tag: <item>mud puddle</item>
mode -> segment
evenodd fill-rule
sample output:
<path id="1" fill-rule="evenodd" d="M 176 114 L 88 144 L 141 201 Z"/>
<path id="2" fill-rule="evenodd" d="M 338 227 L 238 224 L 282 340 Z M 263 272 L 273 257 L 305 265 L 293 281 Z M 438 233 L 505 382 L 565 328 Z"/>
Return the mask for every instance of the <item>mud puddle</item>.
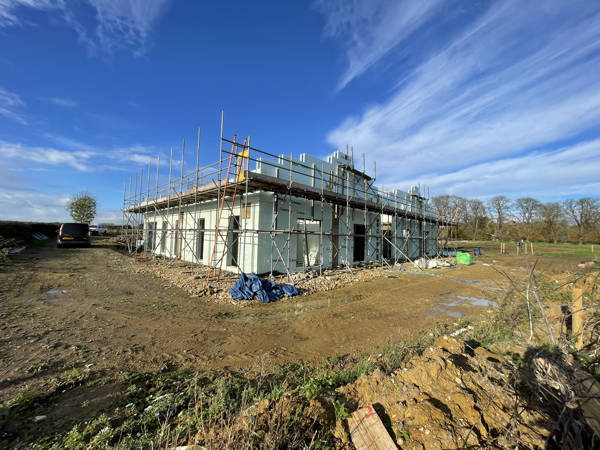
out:
<path id="1" fill-rule="evenodd" d="M 67 294 L 70 291 L 67 289 L 60 289 L 56 288 L 58 289 L 51 289 L 46 291 L 45 294 L 46 295 L 51 297 L 54 296 Z"/>
<path id="2" fill-rule="evenodd" d="M 431 312 L 443 314 L 453 318 L 459 318 L 463 317 L 467 314 L 464 310 L 465 307 L 498 307 L 498 302 L 484 298 L 466 295 L 456 295 L 451 292 L 446 292 L 442 294 L 442 299 L 439 305 L 432 308 Z"/>

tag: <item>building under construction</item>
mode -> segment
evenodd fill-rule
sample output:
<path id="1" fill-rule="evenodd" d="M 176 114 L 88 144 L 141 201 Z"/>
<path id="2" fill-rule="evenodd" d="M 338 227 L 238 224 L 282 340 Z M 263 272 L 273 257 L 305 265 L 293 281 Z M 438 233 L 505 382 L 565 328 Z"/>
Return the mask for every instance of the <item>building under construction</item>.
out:
<path id="1" fill-rule="evenodd" d="M 167 183 L 159 184 L 159 160 L 155 180 L 151 180 L 151 168 L 130 181 L 125 187 L 123 212 L 127 242 L 130 251 L 145 251 L 149 254 L 198 264 L 207 267 L 207 279 L 220 276 L 221 271 L 269 274 L 352 266 L 359 263 L 374 261 L 390 264 L 436 254 L 439 221 L 433 209 L 417 187 L 413 187 L 407 192 L 395 189 L 387 193 L 374 185 L 375 174 L 367 174 L 363 156 L 362 171 L 355 167 L 353 151 L 336 151 L 325 160 L 303 153 L 299 155 L 275 155 L 251 146 L 249 137 L 242 141 L 224 138 L 221 131 L 219 158 L 217 162 L 205 167 L 198 167 L 199 144 L 195 170 L 185 173 L 183 165 L 185 144 L 182 148 L 181 167 L 174 168 L 172 150 Z"/>

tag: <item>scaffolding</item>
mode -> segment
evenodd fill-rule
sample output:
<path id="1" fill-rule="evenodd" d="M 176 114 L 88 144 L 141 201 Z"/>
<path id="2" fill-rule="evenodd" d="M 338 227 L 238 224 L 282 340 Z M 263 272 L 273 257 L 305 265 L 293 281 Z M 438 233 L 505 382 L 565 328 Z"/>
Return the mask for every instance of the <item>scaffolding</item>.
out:
<path id="1" fill-rule="evenodd" d="M 179 176 L 174 175 L 172 147 L 170 153 L 168 178 L 165 184 L 160 182 L 160 156 L 157 160 L 155 180 L 151 180 L 152 169 L 149 164 L 144 178 L 144 169 L 124 183 L 123 204 L 123 239 L 129 252 L 151 258 L 165 256 L 176 261 L 183 259 L 205 269 L 205 281 L 219 280 L 223 268 L 230 274 L 253 271 L 245 252 L 247 246 L 261 246 L 261 252 L 269 253 L 268 269 L 260 271 L 271 274 L 285 274 L 289 279 L 293 270 L 314 270 L 320 273 L 329 268 L 342 267 L 351 271 L 354 264 L 369 261 L 391 266 L 415 257 L 438 255 L 437 227 L 453 225 L 439 218 L 417 188 L 406 193 L 396 190 L 388 192 L 375 186 L 376 166 L 372 177 L 366 173 L 366 161 L 363 153 L 362 171 L 354 166 L 354 149 L 338 152 L 334 164 L 309 162 L 271 153 L 252 146 L 249 137 L 241 141 L 224 137 L 222 113 L 218 161 L 200 168 L 200 129 L 198 133 L 195 169 L 185 174 L 185 141 L 182 142 Z M 261 226 L 257 219 L 254 224 L 247 219 L 250 213 L 249 196 L 268 193 L 270 218 Z M 364 255 L 349 255 L 350 247 L 359 248 L 364 240 Z M 298 250 L 294 261 L 292 247 L 294 239 Z M 260 212 L 264 217 L 266 205 L 263 198 Z M 210 211 L 211 216 L 200 218 L 202 212 Z M 316 251 L 316 255 L 309 253 L 309 243 Z M 332 225 L 324 230 L 326 219 Z M 292 222 L 293 209 L 298 220 Z"/>

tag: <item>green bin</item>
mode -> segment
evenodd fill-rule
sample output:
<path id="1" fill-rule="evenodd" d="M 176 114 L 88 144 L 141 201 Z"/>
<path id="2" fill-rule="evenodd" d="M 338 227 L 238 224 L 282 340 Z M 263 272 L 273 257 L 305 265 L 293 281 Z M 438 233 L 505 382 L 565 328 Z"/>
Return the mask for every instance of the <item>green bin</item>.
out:
<path id="1" fill-rule="evenodd" d="M 458 252 L 456 255 L 456 262 L 457 264 L 470 265 L 471 263 L 471 256 L 469 253 L 463 252 Z"/>

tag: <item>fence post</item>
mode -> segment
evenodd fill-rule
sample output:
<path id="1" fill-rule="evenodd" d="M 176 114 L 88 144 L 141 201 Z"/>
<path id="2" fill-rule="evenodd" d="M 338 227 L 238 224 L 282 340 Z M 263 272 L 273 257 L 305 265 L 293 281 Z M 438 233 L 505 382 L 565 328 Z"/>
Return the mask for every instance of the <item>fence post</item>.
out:
<path id="1" fill-rule="evenodd" d="M 572 298 L 573 302 L 572 309 L 572 334 L 577 340 L 575 344 L 575 349 L 580 351 L 583 347 L 583 310 L 583 293 L 581 288 L 572 287 Z"/>

